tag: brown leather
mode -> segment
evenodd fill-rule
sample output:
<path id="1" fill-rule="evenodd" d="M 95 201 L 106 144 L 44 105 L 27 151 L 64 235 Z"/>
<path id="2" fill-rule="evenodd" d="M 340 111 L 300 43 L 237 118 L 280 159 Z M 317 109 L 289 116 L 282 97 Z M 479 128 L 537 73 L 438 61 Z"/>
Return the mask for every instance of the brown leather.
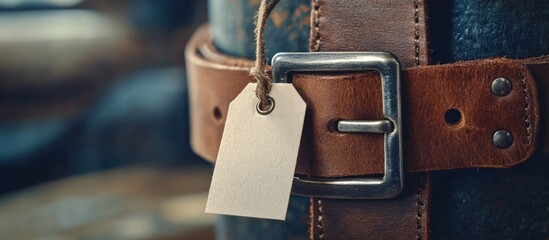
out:
<path id="1" fill-rule="evenodd" d="M 319 144 L 322 148 L 313 144 L 307 154 L 301 154 L 300 159 L 310 157 L 308 162 L 300 161 L 298 166 L 323 174 L 327 173 L 352 174 L 358 170 L 383 169 L 382 161 L 368 166 L 361 164 L 360 155 L 366 163 L 373 163 L 373 159 L 382 159 L 381 136 L 370 135 L 364 138 L 363 134 L 336 134 L 332 126 L 327 131 L 326 126 L 335 119 L 381 118 L 381 109 L 380 78 L 371 74 L 372 73 L 332 76 L 319 81 L 317 76 L 304 76 L 305 80 L 300 81 L 297 75 L 294 80 L 297 89 L 304 89 L 300 93 L 307 96 L 312 124 L 305 130 L 311 130 L 310 134 L 305 134 L 304 140 Z M 428 43 L 426 31 L 426 15 L 424 2 L 420 0 L 373 1 L 353 0 L 313 0 L 312 16 L 311 51 L 385 51 L 393 53 L 399 58 L 403 68 L 415 67 L 428 64 Z M 406 188 L 397 198 L 388 200 L 344 200 L 311 198 L 311 239 L 388 239 L 393 240 L 428 239 L 429 233 L 428 229 L 430 186 L 430 173 L 406 174 Z M 425 123 L 437 120 L 438 109 L 424 108 L 420 114 L 415 114 L 417 106 L 430 106 L 433 100 L 418 101 L 419 105 L 415 105 L 416 99 L 423 99 L 425 93 L 422 86 L 414 90 L 410 89 L 411 94 L 417 91 L 418 95 L 403 93 L 402 100 L 405 106 L 414 106 L 414 108 L 403 107 L 403 117 L 416 118 L 421 115 L 415 122 L 404 120 L 403 129 L 411 127 L 412 131 L 404 131 L 404 138 L 410 139 L 410 134 L 423 133 L 432 134 L 439 130 Z M 422 136 L 403 142 L 406 162 L 416 162 L 418 156 L 408 153 L 408 149 L 426 146 L 436 138 L 421 142 L 416 142 L 424 140 Z M 433 84 L 437 78 L 428 76 L 420 76 L 409 85 Z M 426 156 L 421 161 L 436 159 L 437 156 Z M 333 145 L 335 152 L 325 151 Z M 401 87 L 408 88 L 404 80 Z M 328 159 L 328 161 L 314 161 L 317 159 Z M 356 142 L 372 143 L 355 145 Z M 347 159 L 355 159 L 351 165 Z M 339 85 L 343 88 L 331 88 Z M 337 153 L 344 153 L 341 157 Z"/>
<path id="2" fill-rule="evenodd" d="M 312 51 L 383 51 L 390 52 L 397 56 L 404 67 L 411 67 L 426 64 L 428 59 L 427 36 L 425 5 L 422 0 L 361 1 L 337 0 L 312 0 L 313 4 L 311 18 L 311 38 L 310 47 Z"/>
<path id="3" fill-rule="evenodd" d="M 461 168 L 500 168 L 513 166 L 527 159 L 535 150 L 538 137 L 539 105 L 543 110 L 548 101 L 545 93 L 549 92 L 549 62 L 542 58 L 535 60 L 522 60 L 496 59 L 412 68 L 403 71 L 401 80 L 403 136 L 405 172 L 419 172 Z M 319 73 L 315 74 L 294 74 L 293 84 L 307 103 L 308 108 L 296 174 L 327 177 L 365 175 L 383 172 L 383 135 L 371 134 L 346 134 L 334 132 L 334 123 L 339 119 L 356 119 L 371 120 L 382 119 L 379 76 L 371 73 L 352 73 L 330 74 Z M 215 162 L 228 105 L 247 83 L 253 81 L 248 72 L 249 68 L 241 64 L 236 66 L 225 63 L 217 63 L 203 57 L 197 49 L 201 44 L 209 42 L 207 28 L 201 28 L 187 47 L 187 65 L 189 77 L 191 113 L 192 146 L 200 156 Z M 511 81 L 513 88 L 511 93 L 504 97 L 495 96 L 491 91 L 490 84 L 496 77 L 505 77 Z M 508 149 L 496 148 L 492 142 L 492 134 L 499 129 L 509 130 L 513 135 L 515 141 Z M 461 120 L 457 125 L 446 124 L 444 116 L 449 109 L 458 109 L 462 114 Z M 543 149 L 547 149 L 547 129 L 541 135 Z M 536 86 L 541 88 L 543 101 L 539 101 Z"/>
<path id="4" fill-rule="evenodd" d="M 549 59 L 519 60 L 497 59 L 424 67 L 428 62 L 425 3 L 419 0 L 378 1 L 312 0 L 311 29 L 311 51 L 387 51 L 397 55 L 404 69 L 401 81 L 404 158 L 406 172 L 419 172 L 458 168 L 507 167 L 518 164 L 528 158 L 536 148 L 539 125 L 539 113 L 549 100 L 544 92 L 549 92 Z M 360 119 L 369 120 L 382 119 L 380 80 L 374 73 L 318 73 L 314 74 L 294 74 L 293 83 L 308 105 L 307 115 L 296 173 L 325 177 L 366 175 L 383 172 L 383 135 L 367 134 L 344 134 L 334 131 L 336 121 L 340 119 Z M 397 198 L 388 200 L 359 200 L 311 199 L 311 222 L 310 233 L 312 239 L 428 239 L 428 214 L 430 187 L 430 173 L 412 173 L 405 176 L 405 190 Z M 253 81 L 248 73 L 251 62 L 243 59 L 236 59 L 217 53 L 207 35 L 207 29 L 201 29 L 187 47 L 187 55 L 191 100 L 192 143 L 196 152 L 210 161 L 215 160 L 228 105 L 247 83 Z M 505 97 L 498 97 L 491 93 L 490 84 L 495 77 L 505 77 L 512 82 L 513 91 Z M 506 129 L 513 133 L 514 144 L 506 149 L 497 149 L 492 142 L 492 133 L 500 129 Z M 444 115 L 450 109 L 458 109 L 462 114 L 461 122 L 452 125 L 445 122 Z M 542 128 L 540 140 L 547 145 L 549 132 Z M 542 90 L 538 97 L 536 85 Z M 549 150 L 544 144 L 541 149 Z"/>
<path id="5" fill-rule="evenodd" d="M 409 239 L 427 239 L 428 231 L 428 218 L 427 214 L 429 205 L 430 179 L 422 174 L 416 174 L 405 179 L 409 183 L 397 198 L 384 200 L 355 200 L 325 199 L 311 198 L 311 209 L 312 221 L 309 232 L 312 239 L 388 239 L 392 240 Z"/>
<path id="6" fill-rule="evenodd" d="M 525 63 L 527 63 L 535 79 L 540 79 L 536 82 L 538 89 L 538 102 L 540 103 L 539 110 L 540 113 L 549 113 L 549 80 L 547 80 L 549 75 L 549 67 L 547 66 L 549 61 L 549 56 L 545 56 L 543 57 L 533 58 L 525 60 Z M 544 123 L 540 125 L 538 147 L 541 152 L 549 152 L 549 119 L 545 116 L 541 116 L 541 122 Z"/>

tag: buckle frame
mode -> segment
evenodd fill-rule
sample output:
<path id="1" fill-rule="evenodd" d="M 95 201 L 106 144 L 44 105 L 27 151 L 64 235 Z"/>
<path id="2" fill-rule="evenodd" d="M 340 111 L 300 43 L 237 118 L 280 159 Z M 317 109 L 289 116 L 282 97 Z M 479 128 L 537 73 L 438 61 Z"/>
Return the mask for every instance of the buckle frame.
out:
<path id="1" fill-rule="evenodd" d="M 384 120 L 372 121 L 355 120 L 338 122 L 338 131 L 360 133 L 384 133 L 384 174 L 381 179 L 361 177 L 325 178 L 298 176 L 294 177 L 292 193 L 299 195 L 338 199 L 383 199 L 394 198 L 402 191 L 404 182 L 403 177 L 403 166 L 401 116 L 400 65 L 396 57 L 386 52 L 302 52 L 300 53 L 277 53 L 272 60 L 272 69 L 273 81 L 279 83 L 291 83 L 290 73 L 294 72 L 341 71 L 359 71 L 376 70 L 381 75 Z"/>

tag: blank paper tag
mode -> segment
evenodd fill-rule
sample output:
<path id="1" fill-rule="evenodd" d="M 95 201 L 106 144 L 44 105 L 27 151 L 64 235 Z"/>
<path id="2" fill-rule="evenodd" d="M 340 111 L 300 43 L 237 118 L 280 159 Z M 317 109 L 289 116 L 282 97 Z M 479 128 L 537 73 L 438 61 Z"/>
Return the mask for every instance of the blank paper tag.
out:
<path id="1" fill-rule="evenodd" d="M 219 152 L 216 163 L 205 212 L 211 213 L 271 219 L 284 220 L 286 215 L 297 158 L 305 114 L 306 105 L 295 89 L 292 84 L 277 83 L 272 85 L 272 89 L 269 95 L 275 102 L 274 110 L 269 115 L 260 115 L 255 108 L 258 100 L 255 94 L 256 83 L 250 83 L 230 104 Z"/>

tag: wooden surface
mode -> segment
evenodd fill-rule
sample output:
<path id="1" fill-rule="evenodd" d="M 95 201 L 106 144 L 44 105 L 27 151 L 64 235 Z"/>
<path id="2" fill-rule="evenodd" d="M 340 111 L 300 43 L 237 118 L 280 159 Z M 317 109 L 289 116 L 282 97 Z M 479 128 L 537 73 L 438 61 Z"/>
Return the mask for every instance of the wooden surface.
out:
<path id="1" fill-rule="evenodd" d="M 0 236 L 4 239 L 197 239 L 214 239 L 213 228 L 214 216 L 204 214 L 204 210 L 211 173 L 211 169 L 197 168 L 157 169 L 146 167 L 132 167 L 112 171 L 73 177 L 45 184 L 0 198 Z"/>

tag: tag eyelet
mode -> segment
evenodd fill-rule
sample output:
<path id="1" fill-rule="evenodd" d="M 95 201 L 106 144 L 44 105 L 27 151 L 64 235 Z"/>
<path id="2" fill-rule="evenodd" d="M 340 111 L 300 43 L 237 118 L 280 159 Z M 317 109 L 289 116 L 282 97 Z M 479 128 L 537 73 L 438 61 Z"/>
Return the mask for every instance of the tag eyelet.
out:
<path id="1" fill-rule="evenodd" d="M 269 105 L 267 109 L 265 110 L 261 109 L 261 101 L 259 100 L 256 105 L 256 109 L 259 114 L 263 115 L 267 115 L 271 113 L 274 110 L 275 106 L 275 100 L 271 97 L 269 95 L 268 99 L 269 101 Z"/>

